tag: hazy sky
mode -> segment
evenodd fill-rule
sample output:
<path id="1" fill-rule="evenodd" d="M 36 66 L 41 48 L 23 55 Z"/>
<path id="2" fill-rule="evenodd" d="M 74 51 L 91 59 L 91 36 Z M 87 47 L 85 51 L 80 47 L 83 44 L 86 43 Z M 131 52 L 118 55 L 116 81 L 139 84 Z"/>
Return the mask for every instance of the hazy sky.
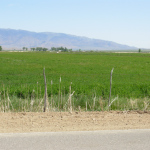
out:
<path id="1" fill-rule="evenodd" d="M 20 29 L 38 32 L 52 32 L 65 33 L 80 36 L 85 36 L 91 38 L 113 41 L 122 44 L 126 44 L 130 46 L 135 46 L 141 48 L 150 48 L 150 0 L 0 0 L 0 28 Z"/>

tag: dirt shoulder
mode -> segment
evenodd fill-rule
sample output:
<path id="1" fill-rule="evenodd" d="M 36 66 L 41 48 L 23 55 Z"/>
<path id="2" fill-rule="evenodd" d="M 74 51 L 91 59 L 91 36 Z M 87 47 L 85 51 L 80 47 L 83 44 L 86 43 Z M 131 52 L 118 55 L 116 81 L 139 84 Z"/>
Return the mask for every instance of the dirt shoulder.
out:
<path id="1" fill-rule="evenodd" d="M 0 113 L 0 133 L 9 133 L 34 132 L 48 132 L 69 131 L 83 131 L 104 130 L 114 130 L 135 129 L 150 129 L 150 112 L 148 111 L 144 112 L 140 111 L 121 112 L 117 111 L 113 111 L 109 112 L 75 112 L 71 113 L 67 112 L 59 112 L 37 113 L 29 113 L 31 112 L 23 113 Z"/>

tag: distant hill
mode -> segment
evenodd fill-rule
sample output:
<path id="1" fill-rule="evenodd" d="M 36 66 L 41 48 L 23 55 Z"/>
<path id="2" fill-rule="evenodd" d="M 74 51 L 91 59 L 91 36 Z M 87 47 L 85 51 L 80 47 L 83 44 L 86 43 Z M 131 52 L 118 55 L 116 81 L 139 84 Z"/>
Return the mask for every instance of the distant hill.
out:
<path id="1" fill-rule="evenodd" d="M 42 32 L 40 33 L 27 31 L 23 30 L 5 29 L 0 29 L 0 44 L 3 48 L 14 49 L 22 49 L 22 47 L 29 47 L 27 48 L 36 47 L 44 47 L 48 48 L 55 47 L 59 47 L 61 46 L 74 49 L 74 50 L 78 49 L 87 50 L 126 50 L 137 49 L 136 47 L 132 47 L 125 45 L 119 44 L 114 42 L 97 39 L 93 39 L 85 37 L 78 36 L 61 33 L 46 32 Z"/>

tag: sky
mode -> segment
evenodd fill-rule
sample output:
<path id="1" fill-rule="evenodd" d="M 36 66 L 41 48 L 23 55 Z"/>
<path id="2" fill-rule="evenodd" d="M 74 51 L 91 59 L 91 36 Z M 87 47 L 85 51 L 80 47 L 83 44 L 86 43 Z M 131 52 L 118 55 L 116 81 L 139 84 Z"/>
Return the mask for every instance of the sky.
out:
<path id="1" fill-rule="evenodd" d="M 150 0 L 0 0 L 0 28 L 8 29 L 18 29 L 37 32 L 49 32 L 64 33 L 79 36 L 83 36 L 91 38 L 111 41 L 126 45 L 133 46 L 140 48 L 150 48 Z"/>

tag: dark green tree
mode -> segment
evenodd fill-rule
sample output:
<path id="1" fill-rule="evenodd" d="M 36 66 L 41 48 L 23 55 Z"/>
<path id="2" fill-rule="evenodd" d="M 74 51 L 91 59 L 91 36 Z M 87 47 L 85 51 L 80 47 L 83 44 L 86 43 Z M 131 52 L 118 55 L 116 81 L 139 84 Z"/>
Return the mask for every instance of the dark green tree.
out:
<path id="1" fill-rule="evenodd" d="M 21 48 L 23 49 L 23 51 L 27 48 L 25 47 Z"/>
<path id="2" fill-rule="evenodd" d="M 36 47 L 36 51 L 42 51 L 44 49 L 41 47 Z"/>
<path id="3" fill-rule="evenodd" d="M 0 51 L 2 51 L 2 46 L 0 46 Z"/>
<path id="4" fill-rule="evenodd" d="M 47 51 L 49 49 L 47 48 L 43 48 L 43 51 Z"/>
<path id="5" fill-rule="evenodd" d="M 31 48 L 30 47 L 31 51 L 35 51 L 35 48 Z"/>

